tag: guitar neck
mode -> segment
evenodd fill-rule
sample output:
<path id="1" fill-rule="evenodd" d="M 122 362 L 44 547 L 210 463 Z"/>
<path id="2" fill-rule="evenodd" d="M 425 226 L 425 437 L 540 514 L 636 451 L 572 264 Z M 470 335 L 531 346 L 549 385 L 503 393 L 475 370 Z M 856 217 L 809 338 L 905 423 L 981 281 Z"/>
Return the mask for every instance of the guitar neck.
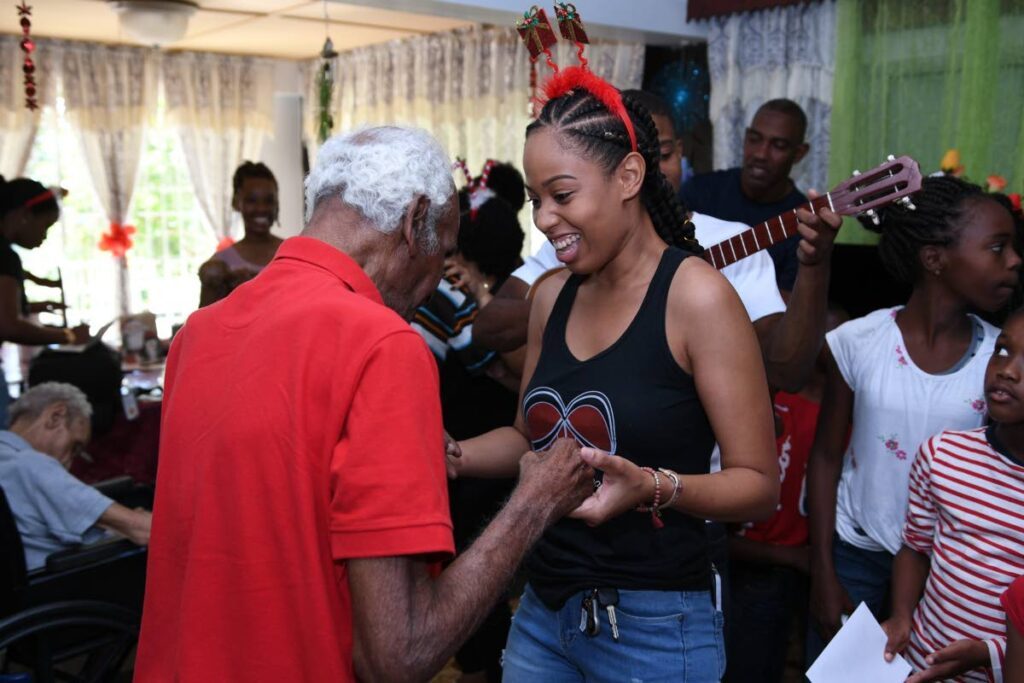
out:
<path id="1" fill-rule="evenodd" d="M 751 228 L 730 238 L 704 249 L 703 258 L 719 270 L 748 256 L 770 247 L 798 233 L 796 211 L 802 209 L 815 213 L 822 208 L 832 207 L 831 196 L 827 193 L 803 205 Z"/>

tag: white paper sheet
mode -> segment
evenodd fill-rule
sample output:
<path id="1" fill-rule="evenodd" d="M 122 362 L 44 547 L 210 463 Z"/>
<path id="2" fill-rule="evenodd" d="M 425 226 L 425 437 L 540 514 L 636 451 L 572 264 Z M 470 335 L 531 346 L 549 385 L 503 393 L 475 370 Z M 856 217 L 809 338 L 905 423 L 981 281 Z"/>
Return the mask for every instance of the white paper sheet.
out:
<path id="1" fill-rule="evenodd" d="M 885 633 L 866 605 L 861 603 L 807 672 L 808 679 L 813 683 L 902 683 L 911 671 L 911 667 L 899 654 L 888 664 L 884 658 L 884 650 L 887 640 Z"/>

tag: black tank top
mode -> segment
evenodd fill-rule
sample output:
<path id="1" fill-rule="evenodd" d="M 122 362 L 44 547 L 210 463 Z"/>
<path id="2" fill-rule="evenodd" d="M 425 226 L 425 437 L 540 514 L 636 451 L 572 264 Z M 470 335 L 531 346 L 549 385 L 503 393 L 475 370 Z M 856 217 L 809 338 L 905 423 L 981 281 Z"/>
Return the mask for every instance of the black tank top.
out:
<path id="1" fill-rule="evenodd" d="M 672 355 L 666 334 L 666 305 L 672 278 L 689 252 L 669 247 L 663 254 L 637 315 L 620 338 L 604 351 L 582 363 L 571 354 L 566 343 L 566 324 L 583 276 L 571 275 L 559 294 L 544 331 L 541 354 L 522 404 L 525 422 L 533 450 L 544 450 L 560 436 L 571 436 L 581 443 L 620 455 L 642 466 L 663 467 L 685 474 L 707 474 L 715 439 L 691 375 L 683 370 Z M 703 520 L 668 509 L 663 512 L 664 528 L 654 529 L 649 514 L 630 511 L 593 529 L 581 521 L 565 518 L 546 532 L 526 563 L 530 581 L 537 595 L 552 609 L 558 609 L 574 592 L 599 586 L 639 590 L 703 590 L 709 587 L 710 568 Z"/>

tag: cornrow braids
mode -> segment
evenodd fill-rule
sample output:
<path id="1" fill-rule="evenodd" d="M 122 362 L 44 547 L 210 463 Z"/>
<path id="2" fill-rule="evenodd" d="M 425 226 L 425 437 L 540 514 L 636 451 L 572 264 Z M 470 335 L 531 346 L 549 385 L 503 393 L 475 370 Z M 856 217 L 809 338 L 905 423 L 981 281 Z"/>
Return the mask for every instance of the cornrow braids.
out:
<path id="1" fill-rule="evenodd" d="M 527 127 L 527 136 L 544 127 L 552 128 L 588 157 L 600 165 L 610 174 L 631 150 L 631 143 L 624 123 L 586 90 L 577 89 L 546 103 L 537 119 Z M 637 149 L 646 163 L 646 172 L 641 189 L 640 198 L 650 217 L 657 233 L 666 243 L 700 254 L 702 249 L 694 236 L 694 227 L 686 218 L 686 211 L 659 167 L 660 155 L 657 131 L 652 118 L 637 97 L 628 94 L 623 97 L 623 104 L 633 124 L 637 140 Z"/>
<path id="2" fill-rule="evenodd" d="M 950 246 L 955 244 L 959 236 L 959 224 L 969 203 L 987 197 L 980 186 L 949 176 L 936 176 L 923 179 L 921 189 L 913 195 L 914 210 L 909 209 L 901 203 L 895 203 L 877 210 L 881 222 L 876 226 L 871 221 L 863 220 L 862 224 L 868 229 L 881 234 L 878 247 L 880 259 L 888 272 L 896 279 L 909 284 L 915 284 L 922 274 L 919 252 L 926 245 Z"/>

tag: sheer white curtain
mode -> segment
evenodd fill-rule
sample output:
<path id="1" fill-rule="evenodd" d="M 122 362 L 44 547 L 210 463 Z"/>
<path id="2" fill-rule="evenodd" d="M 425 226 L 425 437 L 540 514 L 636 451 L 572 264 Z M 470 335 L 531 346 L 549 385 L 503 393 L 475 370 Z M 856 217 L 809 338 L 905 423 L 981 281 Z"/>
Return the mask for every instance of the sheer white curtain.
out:
<path id="1" fill-rule="evenodd" d="M 715 168 L 737 167 L 742 161 L 742 142 L 745 130 L 760 104 L 770 99 L 784 97 L 794 100 L 804 109 L 808 118 L 807 140 L 811 147 L 807 156 L 794 170 L 794 181 L 804 190 L 813 187 L 821 191 L 827 190 L 829 138 L 835 56 L 836 0 L 824 1 L 736 14 L 709 20 L 708 57 L 711 80 L 710 115 L 714 128 L 713 152 Z"/>
<path id="2" fill-rule="evenodd" d="M 232 236 L 232 176 L 237 166 L 245 159 L 257 160 L 265 136 L 272 131 L 273 87 L 273 66 L 271 61 L 255 58 L 184 52 L 163 56 L 162 70 L 168 120 L 176 129 L 199 205 L 206 220 L 219 240 Z"/>
<path id="3" fill-rule="evenodd" d="M 31 55 L 36 65 L 37 102 L 41 108 L 33 112 L 26 108 L 22 69 L 24 57 L 20 47 L 20 36 L 0 36 L 0 175 L 9 179 L 23 175 L 35 139 L 42 107 L 54 102 L 54 76 L 51 67 L 50 53 L 45 42 L 41 44 L 37 41 L 37 50 Z"/>
<path id="4" fill-rule="evenodd" d="M 155 52 L 148 49 L 80 43 L 65 43 L 59 46 L 63 91 L 67 115 L 81 146 L 87 169 L 100 204 L 111 224 L 123 225 L 126 221 L 141 156 L 146 119 L 155 108 L 157 81 Z M 127 313 L 129 304 L 127 262 L 122 256 L 116 259 L 119 276 L 119 300 L 122 313 Z"/>
<path id="5" fill-rule="evenodd" d="M 335 61 L 336 82 L 332 107 L 335 134 L 361 125 L 394 123 L 421 126 L 437 137 L 451 156 L 465 157 L 472 171 L 477 174 L 488 157 L 520 164 L 529 114 L 529 61 L 526 49 L 513 29 L 474 28 L 422 36 L 343 52 Z M 592 70 L 621 88 L 640 87 L 645 49 L 642 44 L 601 42 L 588 46 L 587 54 Z M 306 62 L 308 103 L 306 118 L 307 138 L 315 144 L 317 115 L 316 76 L 319 60 Z M 561 65 L 576 64 L 575 47 L 560 42 L 556 61 Z M 538 80 L 541 84 L 550 72 L 542 60 L 537 66 Z"/>

